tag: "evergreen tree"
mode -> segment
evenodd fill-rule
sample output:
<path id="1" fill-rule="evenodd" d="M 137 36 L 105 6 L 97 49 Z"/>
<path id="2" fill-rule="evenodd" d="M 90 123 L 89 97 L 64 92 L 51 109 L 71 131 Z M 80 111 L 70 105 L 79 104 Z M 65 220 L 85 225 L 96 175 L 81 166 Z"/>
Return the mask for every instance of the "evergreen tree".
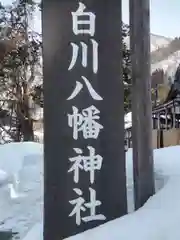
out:
<path id="1" fill-rule="evenodd" d="M 23 140 L 25 141 L 34 140 L 33 127 L 33 120 L 32 113 L 34 110 L 32 103 L 43 107 L 43 96 L 42 75 L 41 73 L 42 67 L 40 63 L 42 58 L 41 49 L 42 48 L 41 37 L 29 28 L 29 23 L 32 17 L 34 11 L 38 6 L 41 11 L 42 5 L 38 4 L 31 0 L 20 0 L 9 6 L 0 6 L 1 19 L 0 20 L 1 39 L 6 40 L 11 47 L 7 48 L 6 55 L 1 62 L 1 42 L 0 45 L 0 59 L 1 63 L 0 68 L 0 98 L 2 105 L 0 109 L 0 117 L 1 119 L 1 114 L 6 108 L 7 115 L 12 116 L 11 121 L 11 126 L 15 129 L 13 133 L 12 128 L 8 129 L 4 129 L 2 124 L 0 127 L 8 132 L 13 140 L 18 141 Z M 124 99 L 125 112 L 131 111 L 130 89 L 131 91 L 131 72 L 130 53 L 126 40 L 129 35 L 129 27 L 123 23 L 122 29 L 123 37 L 123 67 Z M 38 81 L 37 82 L 37 74 L 38 75 Z"/>
<path id="2" fill-rule="evenodd" d="M 9 6 L 1 7 L 0 11 L 1 15 L 0 24 L 2 36 L 0 37 L 7 40 L 10 44 L 14 46 L 8 53 L 1 62 L 0 71 L 0 97 L 1 109 L 6 109 L 7 113 L 5 120 L 10 119 L 9 128 L 8 130 L 4 128 L 4 124 L 1 118 L 1 129 L 6 130 L 14 141 L 21 141 L 19 140 L 27 141 L 34 140 L 33 127 L 33 113 L 35 105 L 33 99 L 36 86 L 37 85 L 41 84 L 42 74 L 36 70 L 41 69 L 40 63 L 41 51 L 42 46 L 40 37 L 30 28 L 30 23 L 34 11 L 36 7 L 36 3 L 31 0 L 19 0 Z"/>
<path id="3" fill-rule="evenodd" d="M 131 66 L 130 55 L 130 51 L 127 45 L 127 39 L 129 36 L 129 26 L 123 23 L 122 28 L 123 47 L 123 73 L 124 91 L 124 106 L 125 112 L 127 112 L 131 111 Z"/>

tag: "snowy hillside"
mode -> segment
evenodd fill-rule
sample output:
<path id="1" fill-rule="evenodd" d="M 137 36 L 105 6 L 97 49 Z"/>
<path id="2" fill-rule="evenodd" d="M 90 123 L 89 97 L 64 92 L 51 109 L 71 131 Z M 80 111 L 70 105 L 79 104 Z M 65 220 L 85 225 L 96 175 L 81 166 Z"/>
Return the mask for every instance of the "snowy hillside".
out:
<path id="1" fill-rule="evenodd" d="M 159 36 L 155 35 L 151 35 L 151 53 L 152 51 L 151 60 L 152 64 L 151 67 L 151 71 L 153 72 L 157 69 L 163 69 L 167 76 L 166 81 L 168 81 L 168 79 L 170 76 L 172 81 L 174 80 L 174 76 L 177 68 L 180 63 L 180 40 L 176 39 L 176 40 L 169 39 Z"/>
<path id="2" fill-rule="evenodd" d="M 152 55 L 151 62 L 152 60 L 151 71 L 153 72 L 157 69 L 163 69 L 167 75 L 168 76 L 174 76 L 176 70 L 178 65 L 180 64 L 180 48 L 176 51 L 173 52 L 173 48 L 171 51 L 170 43 L 174 40 L 166 37 L 153 34 L 151 34 L 151 49 Z M 168 52 L 172 52 L 164 58 L 163 57 L 163 51 L 167 49 L 165 48 L 170 48 Z M 156 55 L 159 57 L 162 55 L 162 60 L 158 60 L 156 59 Z M 129 46 L 129 36 L 126 40 L 127 45 Z M 160 49 L 158 53 L 158 54 L 155 54 L 155 52 L 159 49 Z"/>
<path id="3" fill-rule="evenodd" d="M 165 36 L 154 35 L 156 34 L 151 34 L 151 51 L 155 51 L 156 50 L 160 47 L 167 46 L 172 40 L 172 39 L 164 37 Z"/>
<path id="4" fill-rule="evenodd" d="M 153 34 L 151 34 L 151 51 L 154 51 L 161 47 L 164 47 L 168 45 L 172 40 L 172 39 L 157 35 Z M 129 38 L 128 36 L 125 40 L 125 41 L 129 47 Z"/>
<path id="5" fill-rule="evenodd" d="M 151 65 L 151 68 L 152 72 L 156 70 L 157 69 L 163 69 L 166 74 L 167 72 L 167 76 L 172 77 L 172 81 L 173 79 L 173 78 L 178 66 L 180 63 L 180 50 L 179 50 L 168 56 L 169 57 L 161 61 Z"/>

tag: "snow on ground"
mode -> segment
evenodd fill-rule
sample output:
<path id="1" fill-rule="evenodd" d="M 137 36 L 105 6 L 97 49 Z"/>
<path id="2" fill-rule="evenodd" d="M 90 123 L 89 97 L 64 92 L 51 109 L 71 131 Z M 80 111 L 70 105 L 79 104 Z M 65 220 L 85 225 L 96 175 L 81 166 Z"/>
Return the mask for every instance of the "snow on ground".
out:
<path id="1" fill-rule="evenodd" d="M 78 240 L 90 239 L 99 240 L 133 240 L 180 240 L 180 234 L 179 225 L 180 217 L 180 209 L 179 205 L 180 199 L 180 162 L 179 158 L 180 154 L 180 146 L 154 150 L 156 189 L 159 190 L 156 195 L 151 198 L 142 208 L 133 213 L 133 201 L 132 166 L 132 148 L 127 153 L 127 178 L 128 200 L 129 210 L 130 214 L 105 224 L 99 227 L 67 239 Z M 42 227 L 43 186 L 43 145 L 36 143 L 10 143 L 0 147 L 0 183 L 6 179 L 14 171 L 19 173 L 20 179 L 20 185 L 19 192 L 25 195 L 15 199 L 10 198 L 7 186 L 0 186 L 0 229 L 11 229 L 19 234 L 17 239 L 30 240 L 43 240 Z"/>
<path id="2" fill-rule="evenodd" d="M 156 189 L 162 188 L 153 197 L 151 197 L 143 207 L 137 211 L 129 214 L 123 217 L 105 224 L 95 229 L 87 231 L 81 234 L 68 238 L 68 240 L 89 240 L 93 239 L 98 240 L 102 239 L 105 240 L 120 240 L 168 240 L 180 240 L 180 231 L 178 226 L 180 219 L 180 188 L 179 190 L 180 182 L 180 162 L 179 158 L 180 150 L 180 146 L 166 148 L 159 150 L 154 150 L 155 166 Z M 129 190 L 131 187 L 131 195 L 132 193 L 132 173 L 131 175 L 132 169 L 132 149 L 130 149 L 127 154 L 127 162 L 128 182 Z M 160 187 L 164 186 L 163 188 Z"/>
<path id="3" fill-rule="evenodd" d="M 166 186 L 162 189 L 144 205 L 145 206 L 136 212 L 130 214 L 118 219 L 105 224 L 93 230 L 90 230 L 82 234 L 69 238 L 67 239 L 76 240 L 89 240 L 94 239 L 101 240 L 99 239 L 108 240 L 120 240 L 118 239 L 125 240 L 180 240 L 180 233 L 178 224 L 180 220 L 180 210 L 179 206 L 180 196 L 180 191 L 177 191 L 180 185 L 180 177 L 172 177 L 168 182 Z"/>
<path id="4" fill-rule="evenodd" d="M 0 224 L 0 230 L 5 229 L 11 229 L 15 232 L 19 232 L 21 236 L 25 236 L 24 235 L 33 225 L 36 221 L 40 221 L 42 218 L 42 205 L 43 187 L 42 182 L 43 176 L 42 172 L 43 168 L 43 145 L 36 143 L 9 143 L 11 144 L 0 145 L 0 183 L 2 178 L 4 178 L 3 181 L 7 178 L 13 173 L 18 173 L 20 180 L 19 192 L 25 194 L 22 197 L 13 199 L 10 197 L 9 190 L 6 186 L 0 184 Z"/>

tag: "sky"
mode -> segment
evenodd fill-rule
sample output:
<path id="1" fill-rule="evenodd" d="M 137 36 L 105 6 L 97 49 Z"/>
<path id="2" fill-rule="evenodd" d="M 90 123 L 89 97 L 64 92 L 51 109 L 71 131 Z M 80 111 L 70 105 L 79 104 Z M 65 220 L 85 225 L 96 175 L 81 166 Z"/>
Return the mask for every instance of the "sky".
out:
<path id="1" fill-rule="evenodd" d="M 151 8 L 150 12 L 151 20 L 150 19 L 151 25 L 151 33 L 167 37 L 171 37 L 173 38 L 179 36 L 180 36 L 180 0 L 150 0 L 150 8 Z M 123 6 L 122 10 L 123 12 L 123 21 L 126 23 L 130 22 L 129 21 L 129 11 L 128 0 L 122 0 Z M 40 22 L 41 16 L 37 12 L 35 20 L 35 29 L 39 31 L 40 31 L 41 27 L 41 20 Z M 0 0 L 0 2 L 5 3 L 7 4 L 12 2 L 12 0 Z"/>
<path id="2" fill-rule="evenodd" d="M 151 33 L 168 37 L 173 37 L 180 36 L 180 29 L 179 25 L 180 21 L 180 0 L 150 0 L 150 21 Z M 129 21 L 129 7 L 128 0 L 122 0 L 123 4 L 123 9 L 122 7 L 123 15 L 123 19 L 127 24 Z"/>

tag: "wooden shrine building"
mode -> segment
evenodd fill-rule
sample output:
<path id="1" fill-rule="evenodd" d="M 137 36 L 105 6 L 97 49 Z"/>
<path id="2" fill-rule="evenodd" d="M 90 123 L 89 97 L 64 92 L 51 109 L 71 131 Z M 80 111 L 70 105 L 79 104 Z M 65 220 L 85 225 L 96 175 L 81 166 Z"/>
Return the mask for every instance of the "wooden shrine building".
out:
<path id="1" fill-rule="evenodd" d="M 160 103 L 153 106 L 152 113 L 152 125 L 153 141 L 152 139 L 153 148 L 159 148 L 177 145 L 180 145 L 180 65 L 177 69 L 174 79 L 174 81 L 170 88 L 170 89 L 163 102 Z M 125 141 L 126 149 L 132 147 L 132 135 L 131 131 L 132 127 L 131 124 L 126 125 L 125 123 Z"/>

